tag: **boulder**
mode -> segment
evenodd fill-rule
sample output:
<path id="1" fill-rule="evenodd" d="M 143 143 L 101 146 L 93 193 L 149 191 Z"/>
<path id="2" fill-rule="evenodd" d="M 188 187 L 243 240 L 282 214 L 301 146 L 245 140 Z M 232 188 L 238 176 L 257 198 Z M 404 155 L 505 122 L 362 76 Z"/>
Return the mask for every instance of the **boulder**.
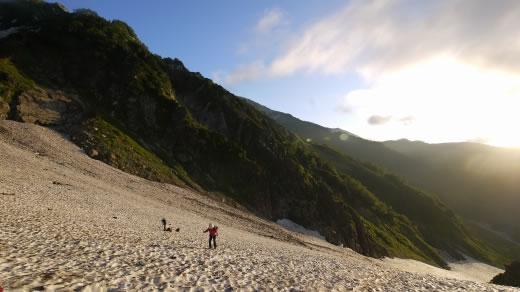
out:
<path id="1" fill-rule="evenodd" d="M 520 287 L 520 261 L 515 261 L 510 264 L 511 265 L 506 265 L 506 269 L 505 272 L 498 275 L 494 277 L 491 281 L 491 283 L 501 285 Z"/>
<path id="2" fill-rule="evenodd" d="M 66 95 L 61 91 L 57 91 L 49 89 L 36 88 L 21 93 L 17 98 L 16 107 L 14 115 L 15 119 L 22 122 L 38 124 L 46 126 L 63 126 L 71 124 L 77 124 L 82 118 L 82 114 L 81 105 L 77 103 L 74 99 Z"/>
<path id="3" fill-rule="evenodd" d="M 0 99 L 0 120 L 4 120 L 8 118 L 9 110 L 10 112 L 10 107 L 8 103 L 3 101 L 1 97 Z"/>

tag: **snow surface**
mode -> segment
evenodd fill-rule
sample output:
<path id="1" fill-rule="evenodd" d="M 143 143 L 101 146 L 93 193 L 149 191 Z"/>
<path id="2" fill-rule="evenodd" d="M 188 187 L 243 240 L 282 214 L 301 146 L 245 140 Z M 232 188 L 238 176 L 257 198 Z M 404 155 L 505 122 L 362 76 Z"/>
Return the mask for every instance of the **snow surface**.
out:
<path id="1" fill-rule="evenodd" d="M 409 259 L 389 258 L 384 258 L 383 261 L 388 264 L 400 270 L 418 274 L 431 275 L 435 275 L 441 277 L 484 283 L 489 283 L 492 278 L 498 274 L 503 273 L 504 270 L 491 266 L 468 257 L 466 261 L 452 262 L 448 264 L 451 270 L 447 270 L 439 268 L 417 261 Z"/>
<path id="2" fill-rule="evenodd" d="M 1 30 L 0 33 L 0 39 L 4 38 L 19 31 L 20 27 L 12 27 L 5 30 Z"/>
<path id="3" fill-rule="evenodd" d="M 0 286 L 6 291 L 201 291 L 494 291 L 520 291 L 518 288 L 494 285 L 484 282 L 502 270 L 495 272 L 469 260 L 453 266 L 454 271 L 441 270 L 416 261 L 393 259 L 382 260 L 365 257 L 348 249 L 336 246 L 314 237 L 286 230 L 273 222 L 269 222 L 188 189 L 152 182 L 125 173 L 96 160 L 91 159 L 62 136 L 43 127 L 9 121 L 0 121 Z M 219 225 L 218 249 L 208 249 L 208 235 L 202 232 L 210 221 Z M 165 218 L 175 228 L 180 227 L 180 232 L 163 232 L 161 218 Z M 481 280 L 468 277 L 480 274 L 484 270 L 487 274 Z"/>
<path id="4" fill-rule="evenodd" d="M 326 241 L 325 237 L 318 232 L 313 230 L 307 229 L 304 227 L 288 219 L 281 219 L 276 221 L 277 224 L 283 227 L 288 230 L 315 237 L 322 240 Z"/>

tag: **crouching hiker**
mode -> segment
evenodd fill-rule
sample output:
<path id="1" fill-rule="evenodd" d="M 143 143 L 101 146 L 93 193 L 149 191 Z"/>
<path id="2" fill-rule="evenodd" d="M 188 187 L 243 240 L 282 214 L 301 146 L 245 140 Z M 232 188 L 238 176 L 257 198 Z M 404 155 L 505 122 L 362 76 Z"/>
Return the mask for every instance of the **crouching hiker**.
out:
<path id="1" fill-rule="evenodd" d="M 163 231 L 166 231 L 166 225 L 167 223 L 165 218 L 162 218 L 161 222 L 162 222 L 163 227 Z"/>
<path id="2" fill-rule="evenodd" d="M 172 228 L 170 227 L 167 228 L 166 225 L 167 223 L 165 218 L 164 217 L 161 221 L 163 226 L 163 231 L 165 231 L 172 232 Z M 176 230 L 177 232 L 179 231 L 177 230 Z"/>
<path id="3" fill-rule="evenodd" d="M 213 245 L 215 249 L 216 247 L 216 237 L 218 234 L 218 227 L 213 225 L 214 224 L 210 223 L 208 228 L 204 231 L 203 231 L 204 233 L 209 232 L 209 246 L 210 250 L 212 246 L 211 243 L 213 239 Z"/>

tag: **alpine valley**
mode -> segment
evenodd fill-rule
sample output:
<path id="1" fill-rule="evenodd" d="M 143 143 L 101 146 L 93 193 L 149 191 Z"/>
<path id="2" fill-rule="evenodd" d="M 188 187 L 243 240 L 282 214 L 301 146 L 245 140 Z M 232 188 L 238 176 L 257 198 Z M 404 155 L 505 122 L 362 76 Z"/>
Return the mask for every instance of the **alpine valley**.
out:
<path id="1" fill-rule="evenodd" d="M 511 206 L 518 206 L 520 153 L 474 144 L 454 144 L 432 145 L 419 142 L 399 141 L 380 143 L 365 140 L 346 131 L 321 127 L 266 108 L 233 94 L 197 72 L 190 72 L 181 61 L 152 54 L 128 25 L 120 21 L 106 21 L 91 10 L 66 11 L 61 5 L 37 1 L 0 2 L 0 118 L 50 127 L 69 138 L 91 157 L 124 171 L 147 179 L 193 189 L 232 206 L 272 221 L 287 218 L 309 229 L 318 231 L 331 243 L 348 247 L 361 254 L 373 257 L 387 256 L 414 259 L 440 267 L 447 267 L 446 258 L 460 260 L 467 256 L 500 267 L 520 257 L 518 214 Z M 503 238 L 488 228 L 508 232 L 512 239 Z"/>

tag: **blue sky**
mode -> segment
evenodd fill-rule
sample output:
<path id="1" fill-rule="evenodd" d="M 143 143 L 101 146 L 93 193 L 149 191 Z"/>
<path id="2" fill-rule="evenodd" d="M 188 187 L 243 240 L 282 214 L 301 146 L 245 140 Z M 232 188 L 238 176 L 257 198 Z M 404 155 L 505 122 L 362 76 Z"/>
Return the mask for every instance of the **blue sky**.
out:
<path id="1" fill-rule="evenodd" d="M 472 141 L 502 146 L 520 146 L 520 135 L 516 134 L 516 126 L 520 124 L 520 71 L 518 54 L 520 47 L 520 1 L 454 0 L 423 1 L 409 0 L 293 1 L 203 1 L 59 0 L 70 12 L 77 8 L 90 8 L 105 18 L 122 20 L 128 23 L 151 51 L 165 57 L 178 57 L 192 71 L 197 71 L 221 84 L 236 95 L 247 97 L 276 110 L 290 113 L 299 118 L 334 128 L 338 127 L 372 140 L 384 140 L 404 138 L 434 142 Z"/>

